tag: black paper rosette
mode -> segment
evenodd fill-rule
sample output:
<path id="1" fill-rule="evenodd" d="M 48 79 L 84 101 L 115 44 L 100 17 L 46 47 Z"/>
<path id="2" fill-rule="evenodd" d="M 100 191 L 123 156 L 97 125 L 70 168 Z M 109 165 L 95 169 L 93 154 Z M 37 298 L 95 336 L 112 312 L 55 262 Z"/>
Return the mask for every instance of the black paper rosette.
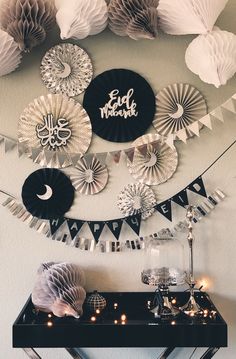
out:
<path id="1" fill-rule="evenodd" d="M 104 139 L 109 141 L 118 142 L 126 142 L 134 140 L 145 133 L 148 128 L 151 124 L 153 120 L 155 112 L 155 96 L 151 87 L 143 77 L 132 71 L 124 69 L 114 69 L 102 73 L 93 80 L 88 87 L 85 93 L 83 104 L 91 120 L 93 132 Z"/>
<path id="2" fill-rule="evenodd" d="M 51 219 L 63 216 L 70 208 L 74 199 L 74 189 L 69 178 L 63 173 L 60 170 L 44 168 L 36 171 L 29 175 L 25 181 L 22 188 L 22 200 L 27 210 L 35 217 L 43 219 Z"/>

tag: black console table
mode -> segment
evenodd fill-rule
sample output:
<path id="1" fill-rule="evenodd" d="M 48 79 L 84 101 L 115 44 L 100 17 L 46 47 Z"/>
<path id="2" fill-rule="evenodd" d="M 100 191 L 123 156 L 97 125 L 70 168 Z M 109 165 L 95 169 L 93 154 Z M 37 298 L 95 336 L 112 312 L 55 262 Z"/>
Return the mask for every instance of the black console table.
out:
<path id="1" fill-rule="evenodd" d="M 196 294 L 199 304 L 205 309 L 204 313 L 200 318 L 187 316 L 183 313 L 174 318 L 163 321 L 155 317 L 148 309 L 148 304 L 153 298 L 154 294 L 149 292 L 128 293 L 113 292 L 103 293 L 107 301 L 107 306 L 102 313 L 93 315 L 85 309 L 83 315 L 79 320 L 70 317 L 58 318 L 50 314 L 35 311 L 30 297 L 13 325 L 13 348 L 23 348 L 26 354 L 33 359 L 41 359 L 34 348 L 65 348 L 72 357 L 78 359 L 83 357 L 73 348 L 89 347 L 166 347 L 165 351 L 158 357 L 164 359 L 170 355 L 176 347 L 207 347 L 201 358 L 206 359 L 212 358 L 219 348 L 227 346 L 227 325 L 206 293 L 198 292 Z M 170 297 L 179 307 L 187 301 L 189 293 L 184 292 L 171 292 Z"/>

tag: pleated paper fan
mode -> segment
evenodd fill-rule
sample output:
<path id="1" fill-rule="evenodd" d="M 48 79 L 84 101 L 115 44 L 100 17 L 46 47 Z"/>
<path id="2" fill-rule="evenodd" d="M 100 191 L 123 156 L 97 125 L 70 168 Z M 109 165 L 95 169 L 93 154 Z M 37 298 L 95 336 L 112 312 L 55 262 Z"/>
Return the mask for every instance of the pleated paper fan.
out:
<path id="1" fill-rule="evenodd" d="M 188 127 L 207 114 L 207 105 L 205 100 L 201 93 L 196 88 L 191 85 L 182 83 L 178 83 L 170 85 L 158 92 L 156 96 L 156 112 L 153 124 L 158 134 L 168 137 L 170 135 L 175 134 L 179 131 L 185 129 L 188 138 L 194 135 L 194 133 L 190 131 Z M 199 130 L 203 126 L 199 123 L 198 123 Z"/>
<path id="2" fill-rule="evenodd" d="M 102 73 L 93 80 L 88 87 L 85 93 L 83 105 L 89 115 L 92 125 L 93 132 L 105 140 L 116 142 L 126 142 L 134 140 L 145 132 L 151 124 L 154 117 L 155 109 L 155 96 L 148 82 L 140 75 L 132 71 L 125 69 L 114 69 Z"/>
<path id="3" fill-rule="evenodd" d="M 142 153 L 136 148 L 132 163 L 128 158 L 127 160 L 127 164 L 129 171 L 133 177 L 141 183 L 149 185 L 157 185 L 161 183 L 165 182 L 172 177 L 177 168 L 178 162 L 178 154 L 176 149 L 168 146 L 158 134 L 147 134 L 137 139 L 133 144 L 134 147 L 140 146 L 147 145 L 146 149 L 145 154 Z"/>
<path id="4" fill-rule="evenodd" d="M 135 215 L 141 213 L 141 218 L 144 220 L 151 216 L 155 211 L 154 207 L 156 203 L 156 199 L 153 190 L 144 184 L 138 183 L 133 183 L 128 185 L 119 193 L 117 205 L 120 210 L 124 216 L 128 216 Z"/>
<path id="5" fill-rule="evenodd" d="M 64 43 L 55 46 L 47 51 L 42 60 L 40 69 L 43 82 L 50 92 L 55 93 L 64 94 L 70 97 L 76 96 L 83 92 L 88 86 L 91 81 L 93 73 L 93 69 L 90 57 L 88 55 L 83 49 L 76 45 L 68 43 Z"/>
<path id="6" fill-rule="evenodd" d="M 87 150 L 91 141 L 92 133 L 90 120 L 86 112 L 79 103 L 63 95 L 57 94 L 48 94 L 50 95 L 40 97 L 36 99 L 26 107 L 20 118 L 18 128 L 18 139 L 20 143 L 24 143 L 28 150 L 28 155 L 32 158 L 32 149 L 39 149 L 39 156 L 34 160 L 41 165 L 49 167 L 64 167 L 70 165 L 72 162 L 70 155 L 77 154 L 83 155 Z M 62 165 L 58 159 L 60 155 L 65 156 L 66 160 Z M 48 156 L 46 156 L 44 151 L 47 151 Z"/>
<path id="7" fill-rule="evenodd" d="M 108 180 L 108 171 L 106 166 L 101 164 L 101 162 L 95 157 L 93 157 L 91 164 L 88 164 L 85 158 L 82 158 L 76 163 L 75 168 L 78 170 L 74 174 L 70 176 L 74 187 L 81 193 L 87 195 L 92 195 L 98 193 L 102 191 L 106 185 Z"/>
<path id="8" fill-rule="evenodd" d="M 28 176 L 23 185 L 22 190 L 22 200 L 27 210 L 35 217 L 43 219 L 53 219 L 61 217 L 70 209 L 74 199 L 74 189 L 69 178 L 59 170 L 46 168 L 44 169 L 39 169 Z"/>

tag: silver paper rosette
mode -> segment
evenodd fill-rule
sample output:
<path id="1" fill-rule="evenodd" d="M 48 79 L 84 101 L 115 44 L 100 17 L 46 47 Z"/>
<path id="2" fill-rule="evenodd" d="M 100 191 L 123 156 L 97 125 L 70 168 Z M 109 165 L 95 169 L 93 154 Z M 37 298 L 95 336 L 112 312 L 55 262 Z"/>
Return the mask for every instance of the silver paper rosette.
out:
<path id="1" fill-rule="evenodd" d="M 76 154 L 82 156 L 87 150 L 90 144 L 92 135 L 92 130 L 90 120 L 86 112 L 81 105 L 73 100 L 59 94 L 55 95 L 49 94 L 50 95 L 40 97 L 36 99 L 31 103 L 25 109 L 20 118 L 18 128 L 18 141 L 23 144 L 29 157 L 32 157 L 34 161 L 42 166 L 60 168 L 65 167 L 72 164 L 72 156 Z"/>
<path id="2" fill-rule="evenodd" d="M 156 130 L 160 135 L 167 136 L 174 134 L 183 129 L 186 129 L 187 138 L 195 135 L 187 128 L 202 117 L 207 114 L 207 107 L 205 99 L 199 91 L 194 87 L 188 84 L 178 83 L 170 85 L 158 92 L 156 96 L 156 112 L 153 124 Z M 198 123 L 199 129 L 203 126 L 199 123 Z"/>
<path id="3" fill-rule="evenodd" d="M 90 165 L 85 158 L 81 158 L 74 167 L 78 170 L 70 176 L 72 183 L 76 190 L 83 194 L 88 195 L 92 195 L 98 193 L 103 190 L 107 183 L 108 179 L 108 171 L 106 166 L 101 164 L 101 162 L 95 157 L 93 157 Z"/>
<path id="4" fill-rule="evenodd" d="M 70 97 L 74 97 L 85 91 L 92 79 L 93 71 L 91 60 L 87 53 L 81 48 L 79 46 L 68 43 L 64 43 L 55 46 L 48 50 L 42 60 L 40 69 L 43 82 L 50 92 L 54 93 L 65 94 Z"/>
<path id="5" fill-rule="evenodd" d="M 174 173 L 177 167 L 178 163 L 178 157 L 177 150 L 168 146 L 158 134 L 149 134 L 142 136 L 133 142 L 133 147 L 141 147 L 146 148 L 144 152 L 140 149 L 136 148 L 132 162 L 127 158 L 127 164 L 129 171 L 134 178 L 140 182 L 149 185 L 156 185 L 164 182 L 168 180 Z"/>
<path id="6" fill-rule="evenodd" d="M 119 193 L 117 205 L 120 210 L 124 216 L 129 216 L 141 213 L 142 219 L 146 219 L 152 215 L 155 211 L 154 207 L 156 203 L 155 195 L 151 188 L 143 184 L 139 183 L 132 183 L 134 184 L 129 184 Z"/>

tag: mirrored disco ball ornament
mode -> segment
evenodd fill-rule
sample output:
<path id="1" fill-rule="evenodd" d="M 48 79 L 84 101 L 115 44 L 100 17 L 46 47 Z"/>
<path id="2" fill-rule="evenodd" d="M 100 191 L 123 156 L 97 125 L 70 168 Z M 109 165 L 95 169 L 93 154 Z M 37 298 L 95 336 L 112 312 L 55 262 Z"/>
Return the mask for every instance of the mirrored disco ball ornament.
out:
<path id="1" fill-rule="evenodd" d="M 150 239 L 147 245 L 146 250 L 145 264 L 144 269 L 141 274 L 141 279 L 144 284 L 155 286 L 157 287 L 156 293 L 153 301 L 151 310 L 157 318 L 167 319 L 178 314 L 179 312 L 178 308 L 174 307 L 169 299 L 168 294 L 170 286 L 179 286 L 185 284 L 186 274 L 184 268 L 184 250 L 182 244 L 175 238 L 169 237 Z"/>
<path id="2" fill-rule="evenodd" d="M 88 310 L 92 313 L 96 313 L 96 311 L 100 311 L 100 312 L 104 309 L 105 309 L 107 302 L 106 304 L 106 299 L 100 294 L 95 290 L 92 294 L 88 296 L 85 303 Z"/>

